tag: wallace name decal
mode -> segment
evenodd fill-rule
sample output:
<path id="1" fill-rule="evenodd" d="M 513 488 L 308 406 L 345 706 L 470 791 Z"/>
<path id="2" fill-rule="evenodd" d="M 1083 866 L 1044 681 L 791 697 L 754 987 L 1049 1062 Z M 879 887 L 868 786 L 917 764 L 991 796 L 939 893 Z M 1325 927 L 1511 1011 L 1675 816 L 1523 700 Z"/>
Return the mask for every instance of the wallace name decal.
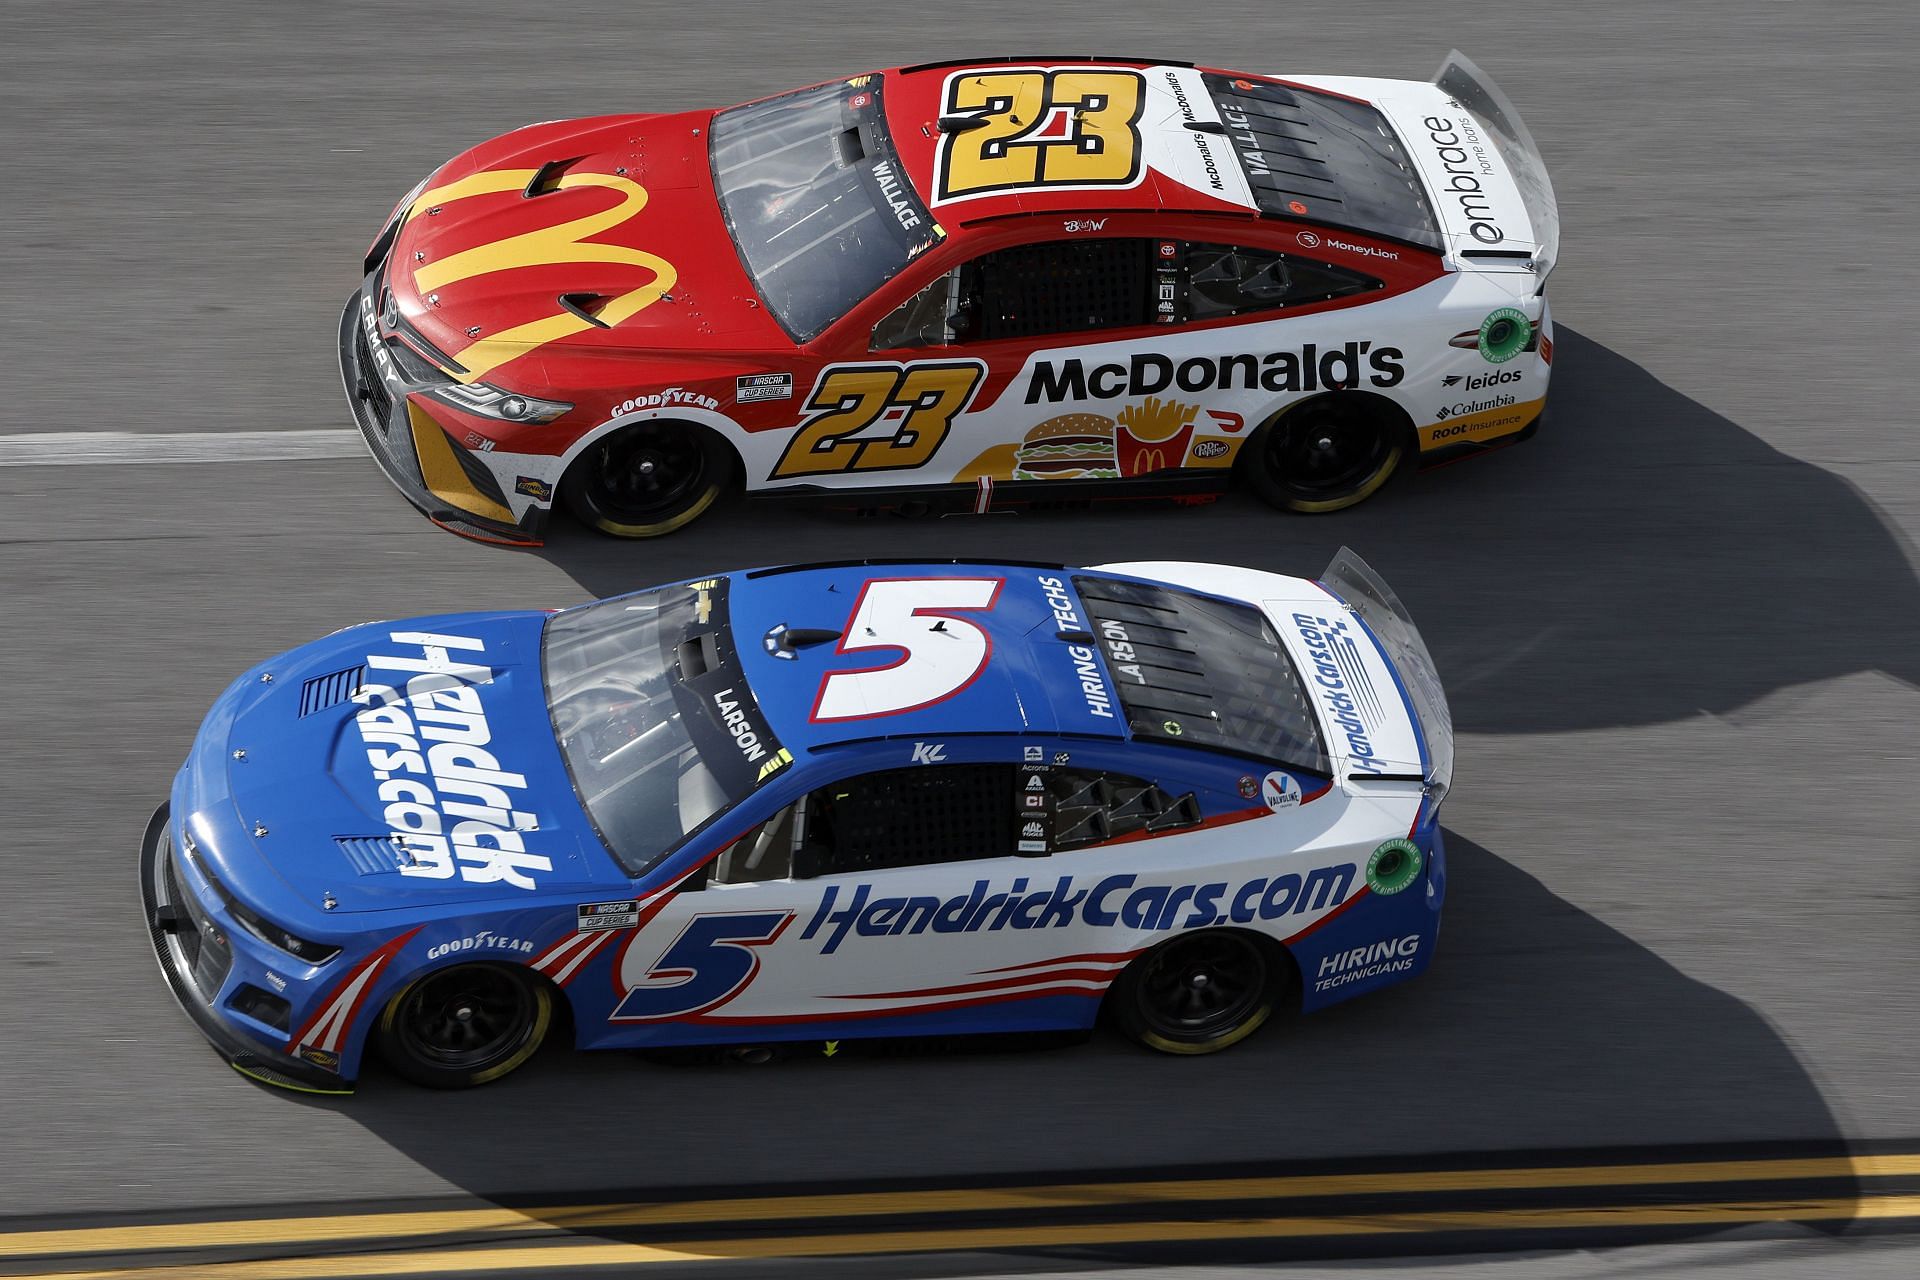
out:
<path id="1" fill-rule="evenodd" d="M 481 689 L 492 682 L 492 670 L 465 659 L 484 653 L 484 642 L 471 637 L 405 631 L 389 633 L 394 644 L 419 649 L 421 656 L 369 654 L 365 663 L 372 672 L 392 672 L 404 685 L 365 683 L 353 698 L 362 708 L 354 715 L 391 834 L 411 858 L 401 875 L 508 885 L 530 891 L 538 887 L 530 873 L 552 871 L 550 858 L 525 850 L 522 833 L 536 827 L 535 815 L 514 808 L 528 784 L 524 775 L 506 770 L 487 746 L 493 741 Z"/>

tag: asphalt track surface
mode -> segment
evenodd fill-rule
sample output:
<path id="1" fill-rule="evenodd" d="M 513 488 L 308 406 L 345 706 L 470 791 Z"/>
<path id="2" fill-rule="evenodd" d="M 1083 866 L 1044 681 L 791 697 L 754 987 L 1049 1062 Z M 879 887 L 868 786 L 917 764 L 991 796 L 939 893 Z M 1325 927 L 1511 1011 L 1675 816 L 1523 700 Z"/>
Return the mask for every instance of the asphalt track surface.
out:
<path id="1" fill-rule="evenodd" d="M 1920 173 L 1912 163 L 1920 11 L 1907 4 L 1512 5 L 1444 16 L 1431 5 L 873 4 L 151 4 L 10 0 L 0 7 L 0 155 L 6 174 L 0 286 L 0 431 L 262 432 L 348 427 L 332 357 L 333 323 L 378 217 L 429 168 L 465 145 L 534 119 L 728 102 L 864 68 L 979 51 L 1145 53 L 1263 69 L 1424 76 L 1458 44 L 1519 102 L 1552 167 L 1566 231 L 1551 289 L 1561 337 L 1548 425 L 1529 445 L 1398 484 L 1355 512 L 1289 520 L 1240 495 L 1212 507 L 914 522 L 737 505 L 660 544 L 624 545 L 565 528 L 539 553 L 462 542 L 419 519 L 365 459 L 0 467 L 0 794 L 6 879 L 0 898 L 0 1212 L 17 1224 L 56 1214 L 936 1176 L 1761 1140 L 1833 1145 L 1920 1139 L 1920 732 L 1919 442 L 1912 400 Z M 1310 573 L 1349 542 L 1398 587 L 1433 645 L 1462 735 L 1448 824 L 1454 896 L 1431 975 L 1201 1061 L 1143 1055 L 1106 1036 L 1063 1051 L 799 1062 L 757 1070 L 681 1069 L 555 1051 L 500 1086 L 444 1097 L 373 1077 L 351 1102 L 314 1104 L 258 1088 L 223 1068 L 170 1001 L 137 923 L 134 845 L 212 696 L 247 663 L 357 620 L 467 608 L 557 605 L 710 569 L 859 554 L 1212 559 Z"/>

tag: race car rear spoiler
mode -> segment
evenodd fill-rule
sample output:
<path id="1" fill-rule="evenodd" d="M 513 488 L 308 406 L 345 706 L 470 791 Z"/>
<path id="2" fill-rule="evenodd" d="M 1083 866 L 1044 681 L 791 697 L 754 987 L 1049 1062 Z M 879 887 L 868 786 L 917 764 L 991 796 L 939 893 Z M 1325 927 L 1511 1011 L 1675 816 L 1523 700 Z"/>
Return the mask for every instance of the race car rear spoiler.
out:
<path id="1" fill-rule="evenodd" d="M 1390 587 L 1356 554 L 1343 545 L 1319 579 L 1322 586 L 1352 608 L 1390 660 L 1413 711 L 1425 751 L 1424 773 L 1436 807 L 1450 787 L 1454 757 L 1454 735 L 1449 707 L 1429 650 L 1407 611 Z"/>
<path id="2" fill-rule="evenodd" d="M 1533 261 L 1542 285 L 1557 260 L 1561 225 L 1553 189 L 1538 148 L 1516 109 L 1495 83 L 1463 54 L 1456 50 L 1450 52 L 1433 79 L 1433 85 L 1473 116 L 1500 152 L 1526 211 L 1536 245 Z"/>

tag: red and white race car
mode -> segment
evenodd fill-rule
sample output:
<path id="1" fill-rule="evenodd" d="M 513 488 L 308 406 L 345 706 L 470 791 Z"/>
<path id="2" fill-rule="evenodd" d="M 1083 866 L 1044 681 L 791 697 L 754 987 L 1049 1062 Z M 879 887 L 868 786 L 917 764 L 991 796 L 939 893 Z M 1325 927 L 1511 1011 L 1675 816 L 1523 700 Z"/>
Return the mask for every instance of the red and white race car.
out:
<path id="1" fill-rule="evenodd" d="M 448 529 L 489 540 L 538 543 L 556 499 L 601 531 L 638 538 L 682 527 L 736 479 L 753 495 L 830 495 L 847 505 L 992 509 L 1043 500 L 1217 492 L 1236 476 L 1276 507 L 1330 511 L 1366 499 L 1398 466 L 1524 439 L 1542 412 L 1553 352 L 1544 284 L 1557 253 L 1558 214 L 1539 153 L 1512 107 L 1484 75 L 1455 53 L 1433 82 L 1246 74 L 1143 61 L 986 60 L 920 65 L 832 82 L 717 112 L 608 116 L 527 126 L 456 157 L 401 200 L 370 249 L 340 326 L 341 370 L 373 456 L 412 502 Z"/>

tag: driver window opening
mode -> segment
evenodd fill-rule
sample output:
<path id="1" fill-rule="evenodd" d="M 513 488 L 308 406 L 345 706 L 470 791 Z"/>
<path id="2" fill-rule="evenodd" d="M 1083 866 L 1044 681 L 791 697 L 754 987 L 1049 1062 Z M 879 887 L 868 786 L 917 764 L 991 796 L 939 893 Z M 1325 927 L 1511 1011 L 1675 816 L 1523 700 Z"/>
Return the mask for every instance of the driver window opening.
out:
<path id="1" fill-rule="evenodd" d="M 1012 247 L 982 256 L 937 279 L 881 321 L 874 330 L 872 345 L 877 350 L 1065 334 L 1153 324 L 1154 242 L 1136 237 L 1053 241 Z"/>

